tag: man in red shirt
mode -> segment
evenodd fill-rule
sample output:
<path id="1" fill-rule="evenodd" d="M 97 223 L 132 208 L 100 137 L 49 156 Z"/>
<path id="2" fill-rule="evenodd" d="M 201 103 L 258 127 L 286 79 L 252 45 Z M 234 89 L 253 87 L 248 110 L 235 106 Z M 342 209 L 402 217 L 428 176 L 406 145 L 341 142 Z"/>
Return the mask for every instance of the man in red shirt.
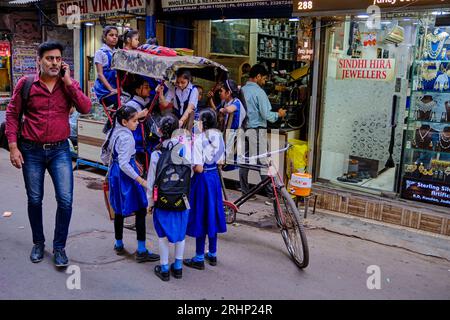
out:
<path id="1" fill-rule="evenodd" d="M 41 44 L 38 49 L 37 61 L 39 66 L 39 71 L 35 76 L 30 91 L 26 109 L 24 113 L 20 139 L 18 139 L 19 127 L 19 117 L 22 107 L 21 90 L 28 78 L 24 77 L 18 81 L 6 113 L 6 135 L 8 139 L 11 163 L 18 169 L 22 169 L 28 198 L 28 214 L 32 231 L 34 245 L 30 256 L 31 262 L 36 263 L 42 261 L 44 255 L 45 239 L 43 230 L 42 209 L 42 201 L 44 193 L 44 183 L 45 171 L 48 170 L 53 182 L 55 189 L 57 204 L 56 220 L 53 245 L 54 260 L 56 267 L 66 267 L 68 263 L 65 248 L 72 211 L 73 189 L 73 171 L 68 138 L 70 134 L 69 115 L 72 104 L 82 114 L 88 113 L 91 108 L 91 101 L 82 91 L 78 83 L 70 77 L 69 66 L 62 61 L 63 46 L 57 42 L 50 41 Z"/>

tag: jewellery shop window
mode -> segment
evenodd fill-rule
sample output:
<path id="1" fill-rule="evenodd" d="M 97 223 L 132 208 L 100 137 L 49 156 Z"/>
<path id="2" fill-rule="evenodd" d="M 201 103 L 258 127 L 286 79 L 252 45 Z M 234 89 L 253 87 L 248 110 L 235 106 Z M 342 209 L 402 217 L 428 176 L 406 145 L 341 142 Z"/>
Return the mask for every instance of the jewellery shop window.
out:
<path id="1" fill-rule="evenodd" d="M 412 77 L 413 83 L 412 87 L 411 106 L 409 111 L 404 158 L 402 189 L 402 197 L 410 199 L 450 207 L 450 88 L 449 84 L 450 70 L 450 26 L 441 26 L 437 27 L 426 23 L 419 29 L 418 43 Z"/>
<path id="2" fill-rule="evenodd" d="M 355 17 L 342 17 L 341 23 L 337 22 L 327 28 L 326 39 L 327 56 L 325 73 L 321 119 L 321 146 L 319 179 L 331 184 L 377 194 L 387 193 L 399 193 L 398 187 L 400 178 L 403 131 L 399 123 L 403 123 L 405 118 L 409 83 L 408 74 L 414 60 L 416 41 L 417 18 L 392 16 L 382 18 L 379 29 L 370 28 L 367 19 Z"/>

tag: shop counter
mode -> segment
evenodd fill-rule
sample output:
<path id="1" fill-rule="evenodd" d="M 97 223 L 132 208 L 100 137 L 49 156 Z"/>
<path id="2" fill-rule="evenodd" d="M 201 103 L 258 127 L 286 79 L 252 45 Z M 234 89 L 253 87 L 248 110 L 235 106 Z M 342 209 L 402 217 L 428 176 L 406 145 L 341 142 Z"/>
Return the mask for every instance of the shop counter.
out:
<path id="1" fill-rule="evenodd" d="M 81 160 L 87 160 L 92 163 L 101 164 L 101 148 L 105 140 L 106 136 L 103 132 L 105 121 L 101 121 L 95 120 L 88 118 L 79 118 L 77 123 L 78 137 L 78 158 Z"/>

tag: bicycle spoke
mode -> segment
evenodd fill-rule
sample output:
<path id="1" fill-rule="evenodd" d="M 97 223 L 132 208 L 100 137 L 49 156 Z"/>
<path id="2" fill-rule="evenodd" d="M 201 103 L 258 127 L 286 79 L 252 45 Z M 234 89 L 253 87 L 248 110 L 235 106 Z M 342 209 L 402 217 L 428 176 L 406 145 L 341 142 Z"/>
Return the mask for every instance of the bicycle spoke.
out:
<path id="1" fill-rule="evenodd" d="M 298 267 L 303 268 L 307 266 L 309 262 L 309 253 L 306 238 L 303 227 L 298 219 L 299 214 L 294 211 L 297 208 L 290 203 L 289 204 L 290 196 L 284 188 L 280 188 L 278 193 L 280 194 L 279 213 L 281 222 L 281 233 L 285 242 L 286 247 L 292 258 Z"/>

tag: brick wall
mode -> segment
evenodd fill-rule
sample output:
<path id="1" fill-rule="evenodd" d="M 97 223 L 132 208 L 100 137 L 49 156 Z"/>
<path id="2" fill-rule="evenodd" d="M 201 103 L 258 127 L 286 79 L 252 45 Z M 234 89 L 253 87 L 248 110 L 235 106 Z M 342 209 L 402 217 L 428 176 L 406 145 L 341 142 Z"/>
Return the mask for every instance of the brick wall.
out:
<path id="1" fill-rule="evenodd" d="M 314 186 L 313 191 L 317 196 L 316 208 L 325 210 L 334 211 L 359 217 L 411 228 L 430 232 L 443 235 L 450 236 L 450 214 L 436 213 L 429 209 L 410 205 L 406 202 L 386 199 L 381 197 L 367 196 L 363 196 L 357 193 L 328 188 L 321 186 Z M 313 205 L 314 198 L 312 196 L 310 205 Z"/>

